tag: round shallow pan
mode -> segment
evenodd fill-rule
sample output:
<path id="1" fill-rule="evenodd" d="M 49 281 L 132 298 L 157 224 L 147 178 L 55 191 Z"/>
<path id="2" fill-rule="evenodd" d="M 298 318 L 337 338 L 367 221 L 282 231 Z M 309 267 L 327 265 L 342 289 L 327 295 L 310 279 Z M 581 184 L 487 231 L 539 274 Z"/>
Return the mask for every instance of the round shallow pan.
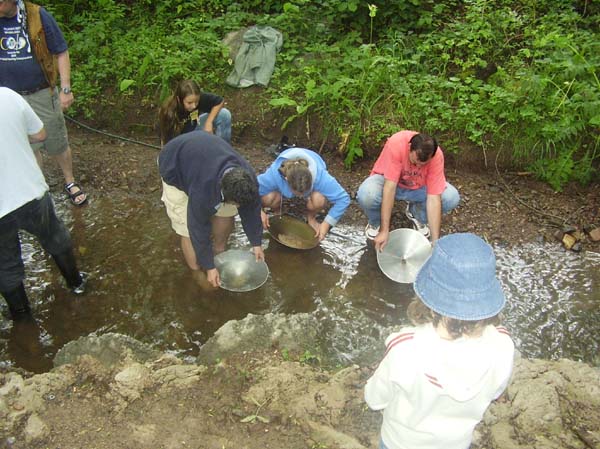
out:
<path id="1" fill-rule="evenodd" d="M 232 249 L 216 255 L 214 259 L 215 265 L 219 272 L 221 283 L 221 288 L 231 291 L 238 292 L 245 292 L 257 289 L 265 283 L 269 274 L 269 270 L 267 264 L 263 261 L 256 262 L 254 253 L 246 250 Z"/>
<path id="2" fill-rule="evenodd" d="M 428 239 L 419 232 L 412 229 L 402 228 L 390 232 L 388 242 L 382 251 L 377 251 L 377 260 L 379 267 L 386 276 L 394 281 L 401 283 L 413 283 L 419 270 L 431 254 L 431 245 Z"/>
<path id="3" fill-rule="evenodd" d="M 315 230 L 305 222 L 288 215 L 277 215 L 269 218 L 269 232 L 275 240 L 285 246 L 296 249 L 310 249 L 315 247 L 319 244 L 319 240 L 315 236 Z"/>

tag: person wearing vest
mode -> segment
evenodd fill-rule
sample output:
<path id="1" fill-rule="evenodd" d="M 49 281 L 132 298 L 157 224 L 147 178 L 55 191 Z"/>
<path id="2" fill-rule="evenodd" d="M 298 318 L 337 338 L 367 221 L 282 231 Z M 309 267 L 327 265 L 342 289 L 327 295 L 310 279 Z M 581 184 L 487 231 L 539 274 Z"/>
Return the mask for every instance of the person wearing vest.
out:
<path id="1" fill-rule="evenodd" d="M 79 206 L 86 202 L 88 198 L 74 178 L 72 159 L 63 112 L 75 101 L 70 84 L 70 60 L 67 44 L 61 31 L 55 20 L 43 7 L 23 0 L 0 0 L 0 86 L 9 88 L 21 94 L 43 121 L 48 137 L 45 142 L 33 145 L 38 163 L 42 163 L 41 148 L 56 160 L 62 171 L 65 181 L 64 190 L 73 204 Z"/>

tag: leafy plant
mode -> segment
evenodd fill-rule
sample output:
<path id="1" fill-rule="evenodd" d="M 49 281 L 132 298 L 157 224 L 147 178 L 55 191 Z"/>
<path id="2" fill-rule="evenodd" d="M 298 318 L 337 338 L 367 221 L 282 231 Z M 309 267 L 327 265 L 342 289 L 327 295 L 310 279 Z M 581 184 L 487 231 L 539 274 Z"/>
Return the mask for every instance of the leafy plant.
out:
<path id="1" fill-rule="evenodd" d="M 499 0 L 493 3 L 486 0 L 372 0 L 368 2 L 335 0 L 289 0 L 285 1 L 231 0 L 177 0 L 170 2 L 100 0 L 96 2 L 46 2 L 67 36 L 72 62 L 72 82 L 77 95 L 76 109 L 89 117 L 106 105 L 115 106 L 121 99 L 142 98 L 141 104 L 156 102 L 168 94 L 176 82 L 184 78 L 196 78 L 205 90 L 220 91 L 229 72 L 228 49 L 221 41 L 228 32 L 255 24 L 274 26 L 284 32 L 284 45 L 266 95 L 271 101 L 252 105 L 261 113 L 270 108 L 283 114 L 283 128 L 300 121 L 310 134 L 315 122 L 321 123 L 322 134 L 313 138 L 334 142 L 348 169 L 360 158 L 378 151 L 385 138 L 400 129 L 417 129 L 438 136 L 446 151 L 460 152 L 462 147 L 477 148 L 482 152 L 511 148 L 514 164 L 527 165 L 557 190 L 573 180 L 583 183 L 591 182 L 599 164 L 598 139 L 600 123 L 600 42 L 597 24 L 600 19 L 598 2 L 586 2 L 586 8 L 558 0 Z"/>
<path id="2" fill-rule="evenodd" d="M 313 365 L 319 365 L 321 362 L 320 357 L 319 357 L 308 350 L 305 350 L 303 354 L 301 355 L 299 359 L 300 363 L 308 364 Z"/>

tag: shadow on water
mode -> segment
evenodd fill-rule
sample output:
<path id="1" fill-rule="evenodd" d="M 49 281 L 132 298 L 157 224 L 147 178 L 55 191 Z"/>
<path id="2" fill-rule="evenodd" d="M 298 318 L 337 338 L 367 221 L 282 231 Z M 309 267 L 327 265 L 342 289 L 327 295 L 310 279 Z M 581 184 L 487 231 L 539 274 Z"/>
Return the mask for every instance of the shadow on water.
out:
<path id="1" fill-rule="evenodd" d="M 319 247 L 304 251 L 288 249 L 264 235 L 265 256 L 270 269 L 269 279 L 260 289 L 244 293 L 203 289 L 194 279 L 184 264 L 177 236 L 173 233 L 157 193 L 151 196 L 94 196 L 86 208 L 72 209 L 59 197 L 56 209 L 71 229 L 81 269 L 91 274 L 88 290 L 83 297 L 75 297 L 64 288 L 59 273 L 33 239 L 23 235 L 23 251 L 27 274 L 26 285 L 36 321 L 14 325 L 8 320 L 0 321 L 0 364 L 40 372 L 49 370 L 57 350 L 68 342 L 90 333 L 118 332 L 129 335 L 162 350 L 193 360 L 200 346 L 225 322 L 243 318 L 250 313 L 313 313 L 325 329 L 321 337 L 332 358 L 341 362 L 367 363 L 377 359 L 384 337 L 399 325 L 407 323 L 405 310 L 413 295 L 412 284 L 397 284 L 379 272 L 373 247 L 366 244 L 362 230 L 341 224 Z M 600 331 L 599 254 L 590 252 L 580 255 L 569 253 L 554 245 L 527 245 L 514 249 L 496 248 L 500 277 L 507 293 L 506 320 L 520 349 L 525 355 L 549 358 L 566 357 L 597 363 L 598 344 L 596 337 Z M 238 222 L 229 246 L 242 248 L 248 245 Z"/>

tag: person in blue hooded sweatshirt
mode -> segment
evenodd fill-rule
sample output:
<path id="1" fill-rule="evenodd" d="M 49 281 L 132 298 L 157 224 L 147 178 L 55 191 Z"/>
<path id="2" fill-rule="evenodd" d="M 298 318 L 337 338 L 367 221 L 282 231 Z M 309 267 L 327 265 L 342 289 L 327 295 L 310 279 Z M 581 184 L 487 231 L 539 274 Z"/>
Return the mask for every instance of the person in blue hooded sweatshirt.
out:
<path id="1" fill-rule="evenodd" d="M 266 171 L 266 172 L 258 176 L 259 190 L 263 209 L 261 216 L 264 228 L 268 230 L 269 224 L 268 215 L 264 212 L 264 208 L 269 208 L 276 214 L 281 214 L 283 198 L 301 197 L 305 199 L 307 211 L 306 216 L 307 222 L 315 231 L 315 235 L 320 241 L 324 239 L 331 227 L 335 226 L 346 210 L 351 201 L 348 194 L 335 178 L 328 173 L 325 162 L 318 154 L 308 149 L 294 147 L 283 151 Z M 331 205 L 326 216 L 322 222 L 317 221 L 317 213 Z"/>

